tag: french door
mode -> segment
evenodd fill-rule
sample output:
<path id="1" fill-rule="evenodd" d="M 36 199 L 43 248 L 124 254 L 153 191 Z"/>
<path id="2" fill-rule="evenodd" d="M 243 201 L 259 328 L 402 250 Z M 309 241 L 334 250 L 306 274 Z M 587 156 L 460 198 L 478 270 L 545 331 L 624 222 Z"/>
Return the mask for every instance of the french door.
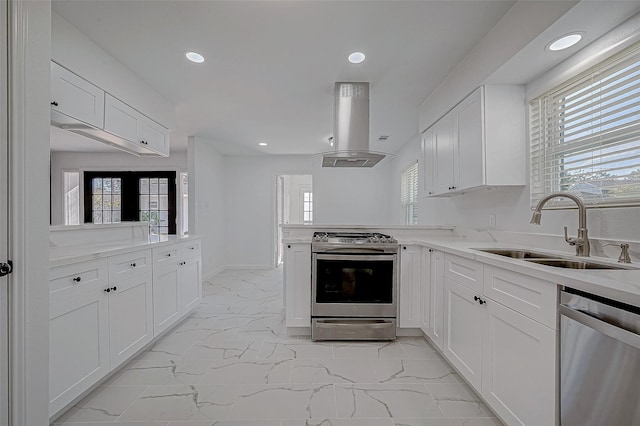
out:
<path id="1" fill-rule="evenodd" d="M 9 175 L 8 168 L 8 76 L 7 68 L 8 58 L 7 46 L 8 42 L 8 2 L 4 1 L 0 3 L 0 131 L 0 266 L 6 267 L 8 260 L 8 248 L 9 244 L 8 231 L 8 179 Z M 9 394 L 9 334 L 8 289 L 9 279 L 7 275 L 0 277 L 0 426 L 8 426 Z M 7 271 L 0 267 L 0 275 Z"/>

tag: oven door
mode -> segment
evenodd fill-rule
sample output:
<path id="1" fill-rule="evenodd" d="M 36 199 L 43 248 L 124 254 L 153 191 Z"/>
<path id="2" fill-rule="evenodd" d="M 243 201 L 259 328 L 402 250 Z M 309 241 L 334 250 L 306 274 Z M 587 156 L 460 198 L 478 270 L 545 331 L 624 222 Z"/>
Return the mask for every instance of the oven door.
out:
<path id="1" fill-rule="evenodd" d="M 366 254 L 330 254 L 314 253 L 312 259 L 312 317 L 374 317 L 395 318 L 397 313 L 397 254 L 382 254 L 378 255 Z"/>

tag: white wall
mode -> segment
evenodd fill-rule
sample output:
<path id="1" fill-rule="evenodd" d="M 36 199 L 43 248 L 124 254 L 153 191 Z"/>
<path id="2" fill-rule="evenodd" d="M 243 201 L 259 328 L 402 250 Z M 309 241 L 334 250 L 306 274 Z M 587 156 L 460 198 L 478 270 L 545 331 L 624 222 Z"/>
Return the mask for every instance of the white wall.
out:
<path id="1" fill-rule="evenodd" d="M 160 95 L 143 80 L 106 52 L 56 13 L 51 12 L 51 59 L 79 75 L 168 128 L 172 128 L 175 120 L 175 107 Z"/>
<path id="2" fill-rule="evenodd" d="M 187 171 L 187 151 L 172 152 L 170 157 L 139 157 L 121 152 L 66 152 L 58 151 L 51 153 L 51 213 L 52 225 L 59 225 L 64 224 L 64 198 L 63 171 L 110 170 L 144 171 L 149 170 Z"/>
<path id="3" fill-rule="evenodd" d="M 48 425 L 48 405 L 49 305 L 48 282 L 49 271 L 48 232 L 48 215 L 49 195 L 46 187 L 48 180 L 49 145 L 50 41 L 50 1 L 13 1 L 8 3 L 10 27 L 8 33 L 10 47 L 9 62 L 11 95 L 9 106 L 11 127 L 10 148 L 10 220 L 11 238 L 9 248 L 11 258 L 14 262 L 14 272 L 1 284 L 9 286 L 12 321 L 10 325 L 13 338 L 11 349 L 11 397 L 12 425 Z M 7 7 L 7 2 L 3 2 L 2 7 Z"/>
<path id="4" fill-rule="evenodd" d="M 224 269 L 227 263 L 226 247 L 227 225 L 226 221 L 225 196 L 227 188 L 226 182 L 224 157 L 215 150 L 213 142 L 196 137 L 189 137 L 188 142 L 189 204 L 189 234 L 202 237 L 202 269 L 203 277 L 206 278 Z"/>
<path id="5" fill-rule="evenodd" d="M 279 156 L 251 157 L 228 156 L 224 158 L 226 186 L 226 227 L 227 233 L 226 256 L 227 266 L 235 268 L 248 267 L 269 268 L 274 266 L 276 237 L 275 200 L 276 176 L 286 174 L 312 174 L 312 156 Z M 315 175 L 313 181 L 314 198 L 317 188 Z"/>
<path id="6" fill-rule="evenodd" d="M 391 178 L 393 158 L 386 158 L 372 168 L 321 168 L 321 158 L 314 156 L 313 173 L 314 213 L 314 224 L 328 225 L 335 224 L 381 225 L 390 223 L 390 211 L 392 179 Z"/>

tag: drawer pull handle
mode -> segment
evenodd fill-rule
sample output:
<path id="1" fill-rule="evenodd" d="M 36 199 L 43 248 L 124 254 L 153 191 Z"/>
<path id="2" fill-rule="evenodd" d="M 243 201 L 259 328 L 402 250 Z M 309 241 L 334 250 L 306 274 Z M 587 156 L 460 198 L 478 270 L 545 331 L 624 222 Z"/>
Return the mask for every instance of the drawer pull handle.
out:
<path id="1" fill-rule="evenodd" d="M 131 263 L 131 267 L 134 268 L 136 267 L 136 263 Z"/>
<path id="2" fill-rule="evenodd" d="M 72 279 L 74 280 L 72 281 L 77 282 L 81 282 L 81 277 L 79 276 Z"/>

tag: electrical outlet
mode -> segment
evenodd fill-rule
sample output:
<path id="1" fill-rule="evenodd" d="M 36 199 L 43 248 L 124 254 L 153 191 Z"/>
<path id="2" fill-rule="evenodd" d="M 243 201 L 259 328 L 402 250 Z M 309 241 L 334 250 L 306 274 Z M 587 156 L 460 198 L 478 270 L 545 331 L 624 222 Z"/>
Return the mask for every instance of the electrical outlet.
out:
<path id="1" fill-rule="evenodd" d="M 496 225 L 496 215 L 494 214 L 489 214 L 489 228 L 491 229 L 495 229 Z"/>

